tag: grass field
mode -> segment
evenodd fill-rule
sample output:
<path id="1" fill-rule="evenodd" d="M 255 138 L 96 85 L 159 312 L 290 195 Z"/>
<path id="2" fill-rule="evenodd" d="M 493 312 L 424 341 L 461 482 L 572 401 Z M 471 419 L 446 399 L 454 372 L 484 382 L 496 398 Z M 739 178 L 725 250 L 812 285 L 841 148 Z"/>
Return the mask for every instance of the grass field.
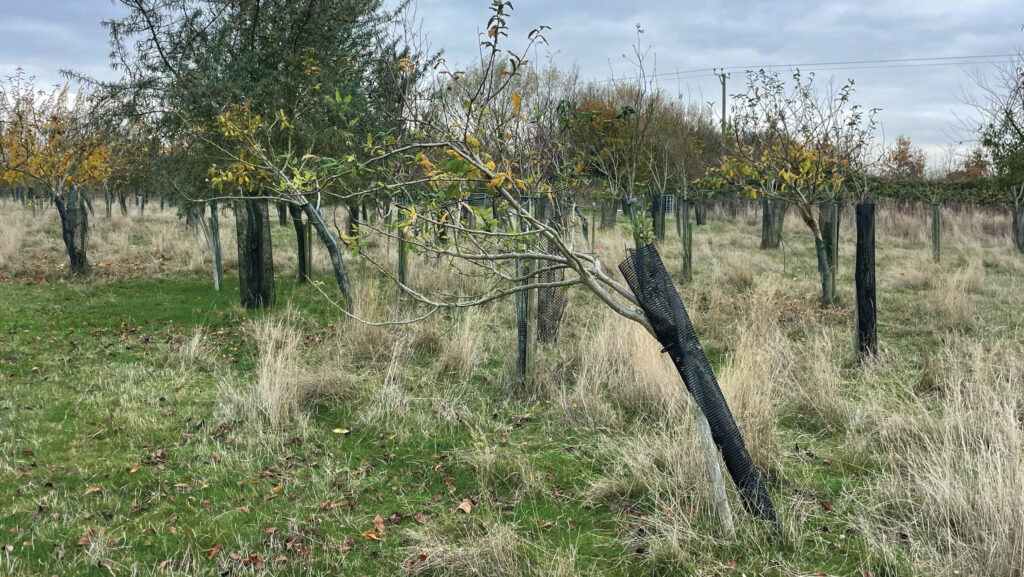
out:
<path id="1" fill-rule="evenodd" d="M 640 328 L 610 313 L 582 292 L 573 291 L 558 345 L 539 349 L 534 382 L 525 389 L 508 376 L 514 360 L 514 310 L 510 300 L 397 328 L 367 326 L 346 319 L 320 291 L 336 296 L 328 275 L 320 288 L 296 283 L 293 229 L 274 226 L 279 306 L 256 313 L 239 308 L 232 219 L 223 219 L 226 288 L 214 293 L 203 240 L 186 231 L 171 211 L 93 219 L 91 280 L 69 279 L 53 209 L 36 218 L 11 204 L 0 207 L 0 514 L 0 575 L 689 575 L 1022 575 L 1024 557 L 1024 259 L 1010 244 L 1008 217 L 981 212 L 946 214 L 942 262 L 931 262 L 926 213 L 879 212 L 878 267 L 881 353 L 865 366 L 852 362 L 852 226 L 844 214 L 836 308 L 819 311 L 813 249 L 803 225 L 790 217 L 783 251 L 760 252 L 758 215 L 717 216 L 694 233 L 695 280 L 679 287 L 756 463 L 767 475 L 780 520 L 778 534 L 744 514 L 730 486 L 738 536 L 733 542 L 721 540 L 685 388 L 657 343 Z M 399 319 L 408 309 L 390 286 L 352 259 L 358 314 L 375 319 Z M 624 257 L 625 232 L 600 230 L 597 243 L 608 271 Z M 438 263 L 412 259 L 414 282 L 463 284 Z M 672 273 L 678 270 L 679 240 L 672 231 L 662 249 Z M 326 255 L 318 249 L 316 271 L 328 273 Z M 369 250 L 395 252 L 377 242 Z"/>

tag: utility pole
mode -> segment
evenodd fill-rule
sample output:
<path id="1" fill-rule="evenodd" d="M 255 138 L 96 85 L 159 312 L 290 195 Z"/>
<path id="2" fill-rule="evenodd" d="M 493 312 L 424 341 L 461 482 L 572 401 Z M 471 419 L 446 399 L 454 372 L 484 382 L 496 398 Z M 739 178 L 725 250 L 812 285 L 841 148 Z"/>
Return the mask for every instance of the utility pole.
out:
<path id="1" fill-rule="evenodd" d="M 724 151 L 726 143 L 727 123 L 727 81 L 729 74 L 725 73 L 723 69 L 716 69 L 715 75 L 719 77 L 721 84 L 722 91 L 721 110 L 721 136 L 723 151 Z M 721 70 L 721 72 L 717 72 L 717 70 Z"/>

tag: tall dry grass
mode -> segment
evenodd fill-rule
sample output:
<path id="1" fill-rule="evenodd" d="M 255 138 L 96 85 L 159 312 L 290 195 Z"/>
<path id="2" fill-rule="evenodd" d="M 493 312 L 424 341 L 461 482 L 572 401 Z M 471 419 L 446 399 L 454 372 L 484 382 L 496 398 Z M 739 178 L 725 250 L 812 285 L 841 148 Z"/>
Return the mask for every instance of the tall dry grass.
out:
<path id="1" fill-rule="evenodd" d="M 953 341 L 942 348 L 943 361 L 936 378 L 940 397 L 940 411 L 930 409 L 931 398 L 920 395 L 911 401 L 916 406 L 900 415 L 879 406 L 877 410 L 889 416 L 880 420 L 873 447 L 884 469 L 874 485 L 871 498 L 884 506 L 868 509 L 863 518 L 881 560 L 897 558 L 909 546 L 911 558 L 939 575 L 980 574 L 1009 577 L 1024 574 L 1024 380 L 1024 349 L 1019 343 L 1001 340 L 990 341 Z M 906 534 L 909 538 L 898 538 L 898 533 Z"/>

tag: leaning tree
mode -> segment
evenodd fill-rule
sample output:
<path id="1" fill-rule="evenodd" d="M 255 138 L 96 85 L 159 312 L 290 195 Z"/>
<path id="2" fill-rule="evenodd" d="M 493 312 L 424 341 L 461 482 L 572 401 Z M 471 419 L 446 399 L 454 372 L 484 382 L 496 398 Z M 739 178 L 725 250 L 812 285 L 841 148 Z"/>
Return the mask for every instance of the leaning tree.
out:
<path id="1" fill-rule="evenodd" d="M 545 124 L 537 115 L 565 113 L 563 105 L 552 111 L 534 111 L 541 99 L 531 101 L 514 91 L 516 77 L 527 72 L 528 61 L 522 56 L 544 42 L 543 27 L 529 32 L 527 50 L 513 52 L 503 49 L 511 6 L 506 2 L 494 2 L 484 42 L 482 67 L 473 73 L 452 69 L 441 61 L 407 93 L 407 104 L 401 107 L 403 132 L 368 134 L 362 153 L 333 157 L 315 147 L 281 154 L 267 150 L 262 139 L 252 138 L 235 160 L 263 173 L 276 175 L 275 198 L 285 201 L 317 195 L 339 195 L 344 199 L 363 192 L 357 186 L 372 174 L 371 190 L 390 196 L 398 211 L 394 218 L 363 224 L 370 233 L 393 239 L 444 264 L 459 276 L 477 279 L 454 288 L 437 282 L 417 283 L 370 249 L 357 253 L 409 298 L 406 319 L 384 320 L 384 324 L 420 321 L 442 310 L 459 310 L 547 289 L 567 290 L 577 286 L 624 318 L 640 324 L 663 344 L 703 413 L 697 414 L 710 472 L 719 471 L 714 446 L 719 446 L 747 510 L 774 521 L 774 512 L 763 481 L 748 453 L 680 300 L 654 246 L 650 228 L 633 219 L 639 247 L 620 268 L 629 286 L 618 280 L 580 240 L 574 188 L 582 166 L 546 166 L 562 156 L 541 153 L 535 145 Z M 540 216 L 540 207 L 557 199 L 567 208 L 564 219 L 549 220 Z M 472 196 L 482 192 L 490 198 L 492 212 L 471 205 Z M 716 492 L 720 512 L 727 507 L 724 490 Z M 415 61 L 398 66 L 404 71 L 416 69 Z M 362 322 L 378 322 L 344 311 Z"/>

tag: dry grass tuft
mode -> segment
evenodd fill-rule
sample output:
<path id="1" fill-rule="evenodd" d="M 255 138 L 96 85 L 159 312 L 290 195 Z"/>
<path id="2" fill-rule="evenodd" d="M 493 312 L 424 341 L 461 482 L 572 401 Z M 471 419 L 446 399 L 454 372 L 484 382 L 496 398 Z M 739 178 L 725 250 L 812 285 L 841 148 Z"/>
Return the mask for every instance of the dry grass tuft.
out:
<path id="1" fill-rule="evenodd" d="M 455 323 L 449 336 L 441 341 L 440 359 L 437 365 L 437 371 L 439 375 L 455 375 L 460 381 L 468 381 L 483 358 L 483 338 L 487 332 L 483 326 L 484 314 L 480 309 L 470 309 L 462 312 Z"/>
<path id="2" fill-rule="evenodd" d="M 931 305 L 940 327 L 951 330 L 968 330 L 974 326 L 976 319 L 975 308 L 969 296 L 983 293 L 985 277 L 985 270 L 980 260 L 974 258 L 964 257 L 964 264 L 951 274 L 944 276 L 935 286 L 932 293 Z"/>
<path id="3" fill-rule="evenodd" d="M 405 572 L 410 575 L 446 577 L 475 577 L 479 576 L 498 577 L 571 577 L 579 574 L 576 567 L 574 550 L 538 558 L 536 544 L 532 543 L 519 534 L 518 528 L 513 524 L 490 520 L 459 527 L 439 527 L 431 524 L 411 534 L 410 558 L 404 564 Z"/>
<path id="4" fill-rule="evenodd" d="M 876 484 L 877 498 L 888 507 L 871 520 L 882 557 L 895 555 L 889 550 L 900 545 L 884 536 L 895 529 L 908 534 L 912 555 L 941 575 L 976 573 L 1008 577 L 1020 575 L 1024 569 L 1024 438 L 1022 427 L 1024 400 L 1024 352 L 1018 343 L 998 341 L 945 346 L 944 355 L 953 360 L 938 377 L 944 398 L 941 412 L 933 413 L 924 408 L 913 412 L 911 426 L 919 431 L 912 436 L 879 435 L 876 450 L 885 455 L 886 470 Z M 899 419 L 910 420 L 905 413 Z"/>

